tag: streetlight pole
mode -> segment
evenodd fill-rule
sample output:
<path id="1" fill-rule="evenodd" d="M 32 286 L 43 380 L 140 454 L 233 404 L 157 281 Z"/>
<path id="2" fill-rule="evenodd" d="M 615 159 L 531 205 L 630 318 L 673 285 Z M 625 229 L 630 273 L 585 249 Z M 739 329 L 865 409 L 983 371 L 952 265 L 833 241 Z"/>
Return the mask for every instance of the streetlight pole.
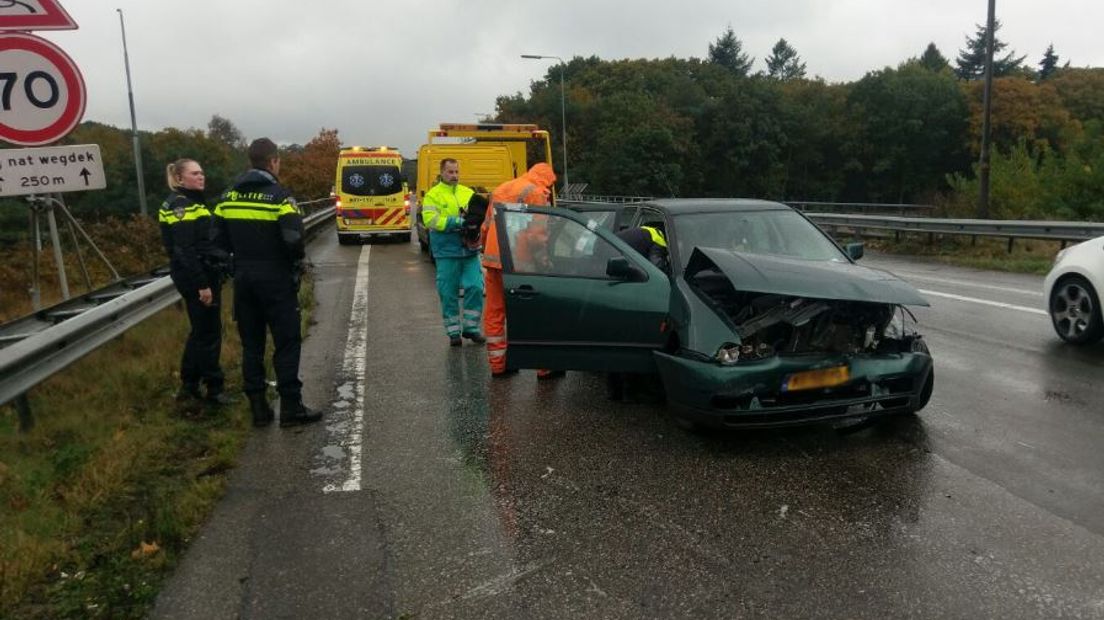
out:
<path id="1" fill-rule="evenodd" d="M 142 216 L 147 216 L 147 206 L 139 138 L 136 122 L 135 108 L 131 82 L 131 77 L 123 14 L 122 9 L 116 9 L 119 14 L 124 52 L 124 61 L 126 73 L 129 103 L 132 128 L 132 139 L 137 178 L 140 210 Z"/>
<path id="2" fill-rule="evenodd" d="M 561 119 L 562 123 L 561 134 L 563 165 L 563 187 L 566 192 L 569 182 L 567 165 L 566 128 L 566 118 L 564 76 L 565 63 L 561 57 L 549 55 L 544 55 L 522 54 L 521 57 L 527 59 L 554 59 L 560 62 L 561 109 Z"/>
<path id="3" fill-rule="evenodd" d="M 991 108 L 993 72 L 993 62 L 995 34 L 995 0 L 988 0 L 985 72 L 983 96 L 983 118 L 979 164 L 979 202 L 976 216 L 981 219 L 989 218 L 991 157 L 990 152 Z"/>

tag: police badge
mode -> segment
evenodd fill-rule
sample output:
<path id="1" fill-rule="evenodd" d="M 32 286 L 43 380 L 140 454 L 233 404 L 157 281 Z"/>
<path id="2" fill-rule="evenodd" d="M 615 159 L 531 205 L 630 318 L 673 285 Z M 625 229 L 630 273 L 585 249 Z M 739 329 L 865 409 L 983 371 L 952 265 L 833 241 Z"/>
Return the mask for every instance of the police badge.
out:
<path id="1" fill-rule="evenodd" d="M 182 206 L 176 206 L 173 211 L 174 214 L 177 219 L 183 219 L 187 210 Z"/>

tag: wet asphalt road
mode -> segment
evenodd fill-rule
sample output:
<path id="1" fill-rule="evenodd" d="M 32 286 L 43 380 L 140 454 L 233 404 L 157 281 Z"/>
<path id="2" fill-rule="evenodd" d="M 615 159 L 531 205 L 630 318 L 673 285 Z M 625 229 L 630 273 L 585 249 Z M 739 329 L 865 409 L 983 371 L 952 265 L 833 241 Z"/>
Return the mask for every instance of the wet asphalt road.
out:
<path id="1" fill-rule="evenodd" d="M 927 292 L 934 307 L 916 312 L 936 359 L 937 385 L 931 404 L 920 416 L 846 435 L 827 428 L 696 435 L 676 429 L 661 404 L 606 402 L 601 377 L 579 373 L 545 384 L 526 371 L 506 381 L 490 381 L 482 347 L 447 348 L 433 286 L 433 269 L 413 245 L 386 243 L 344 248 L 326 234 L 312 246 L 318 305 L 303 361 L 307 401 L 330 410 L 326 424 L 295 432 L 273 428 L 255 433 L 220 505 L 159 599 L 154 618 L 485 618 L 644 617 L 1009 618 L 1104 617 L 1104 415 L 1099 377 L 1104 346 L 1075 351 L 1058 343 L 1041 309 L 1041 278 L 988 273 L 883 257 L 868 257 L 864 263 L 893 270 Z M 356 343 L 349 335 L 358 261 L 367 262 L 365 354 L 359 367 L 345 359 Z M 366 394 L 360 411 L 352 400 L 360 381 Z"/>

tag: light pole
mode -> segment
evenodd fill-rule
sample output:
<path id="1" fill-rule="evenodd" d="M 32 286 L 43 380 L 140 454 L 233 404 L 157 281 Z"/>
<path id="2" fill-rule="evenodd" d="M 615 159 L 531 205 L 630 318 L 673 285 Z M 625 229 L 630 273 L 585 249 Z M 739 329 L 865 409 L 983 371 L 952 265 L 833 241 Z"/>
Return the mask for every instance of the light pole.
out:
<path id="1" fill-rule="evenodd" d="M 979 164 L 979 200 L 977 215 L 978 219 L 987 219 L 989 215 L 990 189 L 990 137 L 994 46 L 995 36 L 995 0 L 989 0 L 988 4 L 985 69 L 983 99 L 983 120 Z"/>
<path id="2" fill-rule="evenodd" d="M 527 59 L 554 59 L 560 62 L 561 109 L 561 119 L 562 123 L 561 134 L 563 165 L 563 188 L 565 192 L 569 184 L 567 165 L 566 130 L 565 94 L 564 85 L 564 73 L 565 63 L 561 57 L 549 55 L 544 55 L 522 54 L 521 57 Z"/>
<path id="3" fill-rule="evenodd" d="M 126 73 L 132 130 L 133 149 L 137 176 L 140 211 L 143 216 L 147 216 L 147 206 L 139 138 L 136 122 L 134 99 L 132 89 L 128 55 L 123 14 L 122 9 L 116 9 L 119 14 L 124 52 L 124 61 Z"/>

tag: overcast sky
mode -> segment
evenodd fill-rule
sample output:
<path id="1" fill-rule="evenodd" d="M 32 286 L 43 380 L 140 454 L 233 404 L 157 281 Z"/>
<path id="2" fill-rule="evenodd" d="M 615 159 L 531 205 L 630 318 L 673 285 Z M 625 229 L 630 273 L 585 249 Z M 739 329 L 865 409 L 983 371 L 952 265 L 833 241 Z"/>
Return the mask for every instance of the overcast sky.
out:
<path id="1" fill-rule="evenodd" d="M 530 81 L 543 77 L 549 63 L 518 58 L 523 53 L 620 59 L 706 56 L 708 44 L 730 23 L 760 70 L 774 42 L 784 36 L 807 64 L 807 73 L 834 82 L 856 80 L 868 72 L 920 54 L 930 40 L 951 60 L 986 16 L 986 0 L 715 0 L 608 2 L 573 0 L 545 2 L 486 0 L 405 0 L 401 2 L 346 0 L 60 0 L 81 29 L 38 33 L 64 48 L 83 71 L 89 99 L 85 118 L 127 128 L 129 117 L 117 7 L 124 9 L 139 128 L 153 130 L 169 126 L 204 128 L 213 113 L 230 118 L 249 139 L 267 135 L 281 143 L 306 142 L 322 128 L 337 128 L 345 144 L 391 144 L 413 157 L 428 129 L 440 122 L 474 122 L 478 115 L 492 113 L 497 95 L 528 91 Z M 1000 37 L 1034 66 L 1052 41 L 1059 56 L 1077 66 L 1104 66 L 1104 0 L 999 0 Z"/>

